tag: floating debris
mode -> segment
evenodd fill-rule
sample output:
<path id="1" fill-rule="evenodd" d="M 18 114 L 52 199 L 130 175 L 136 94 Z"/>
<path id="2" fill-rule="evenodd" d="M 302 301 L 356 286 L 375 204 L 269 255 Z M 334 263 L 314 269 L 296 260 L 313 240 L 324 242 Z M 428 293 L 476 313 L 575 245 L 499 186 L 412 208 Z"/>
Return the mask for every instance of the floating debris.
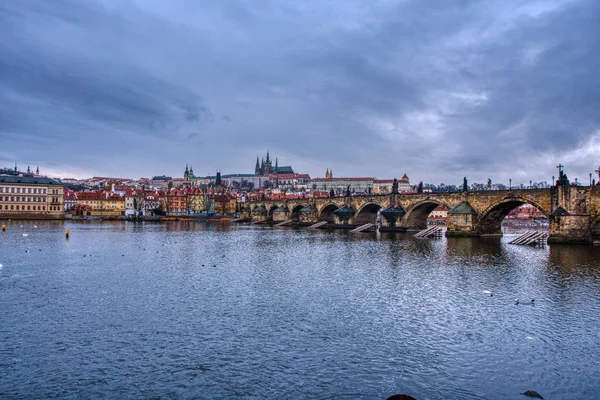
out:
<path id="1" fill-rule="evenodd" d="M 528 397 L 541 399 L 543 400 L 543 398 L 540 394 L 535 391 L 531 390 L 529 390 L 523 393 L 522 394 Z"/>

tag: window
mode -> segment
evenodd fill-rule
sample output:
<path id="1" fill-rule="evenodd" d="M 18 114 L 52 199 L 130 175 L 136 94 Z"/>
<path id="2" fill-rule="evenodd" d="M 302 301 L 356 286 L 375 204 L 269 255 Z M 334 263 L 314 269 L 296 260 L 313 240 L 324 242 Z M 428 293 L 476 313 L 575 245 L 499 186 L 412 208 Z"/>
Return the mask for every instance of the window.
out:
<path id="1" fill-rule="evenodd" d="M 32 193 L 32 189 L 30 188 L 28 188 L 28 193 L 31 194 Z"/>
<path id="2" fill-rule="evenodd" d="M 13 204 L 12 206 L 11 204 L 10 209 L 13 210 L 14 208 Z"/>
<path id="3" fill-rule="evenodd" d="M 31 210 L 31 206 L 28 205 L 27 208 L 28 212 L 29 211 Z"/>
<path id="4" fill-rule="evenodd" d="M 11 189 L 11 193 L 15 193 L 15 189 L 13 186 Z"/>
<path id="5" fill-rule="evenodd" d="M 46 210 L 46 206 L 43 206 L 43 210 L 45 211 Z"/>

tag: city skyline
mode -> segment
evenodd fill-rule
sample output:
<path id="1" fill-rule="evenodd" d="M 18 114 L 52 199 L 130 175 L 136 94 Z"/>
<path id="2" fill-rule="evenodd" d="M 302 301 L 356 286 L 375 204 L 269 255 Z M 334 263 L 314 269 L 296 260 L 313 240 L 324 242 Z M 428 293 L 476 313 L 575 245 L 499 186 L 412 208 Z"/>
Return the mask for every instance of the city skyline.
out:
<path id="1" fill-rule="evenodd" d="M 138 4 L 107 1 L 63 1 L 48 3 L 33 1 L 9 3 L 0 6 L 0 87 L 0 166 L 39 165 L 43 173 L 53 176 L 82 178 L 97 175 L 133 177 L 161 174 L 181 176 L 182 160 L 193 164 L 198 175 L 211 174 L 218 169 L 226 173 L 252 173 L 250 163 L 267 149 L 296 170 L 319 178 L 329 168 L 338 176 L 400 177 L 406 172 L 413 182 L 458 183 L 465 174 L 471 182 L 509 182 L 550 181 L 559 163 L 566 165 L 569 177 L 585 184 L 600 160 L 599 89 L 597 83 L 600 5 L 592 0 L 520 2 L 510 1 L 490 7 L 488 2 L 332 2 L 327 4 L 218 2 L 197 4 L 146 2 Z"/>

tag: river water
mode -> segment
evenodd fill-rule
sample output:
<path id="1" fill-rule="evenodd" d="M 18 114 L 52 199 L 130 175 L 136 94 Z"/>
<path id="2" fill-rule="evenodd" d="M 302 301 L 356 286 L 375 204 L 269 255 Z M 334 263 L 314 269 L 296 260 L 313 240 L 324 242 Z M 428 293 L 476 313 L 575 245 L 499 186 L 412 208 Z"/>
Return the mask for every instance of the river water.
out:
<path id="1" fill-rule="evenodd" d="M 395 393 L 411 394 L 418 399 L 521 399 L 525 390 L 535 390 L 547 399 L 600 399 L 600 248 L 582 246 L 523 247 L 507 244 L 507 238 L 417 240 L 406 234 L 369 234 L 215 225 L 189 222 L 155 223 L 33 223 L 12 221 L 0 239 L 0 398 L 232 398 L 383 399 Z M 72 232 L 69 241 L 63 236 L 66 228 Z"/>

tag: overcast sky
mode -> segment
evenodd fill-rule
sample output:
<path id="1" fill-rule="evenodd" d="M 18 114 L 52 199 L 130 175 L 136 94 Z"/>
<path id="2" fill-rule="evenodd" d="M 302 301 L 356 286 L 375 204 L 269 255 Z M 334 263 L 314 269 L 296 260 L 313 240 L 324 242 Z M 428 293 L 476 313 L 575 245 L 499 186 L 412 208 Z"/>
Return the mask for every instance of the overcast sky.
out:
<path id="1" fill-rule="evenodd" d="M 600 165 L 600 0 L 380 0 L 245 0 L 137 0 L 20 0 L 0 2 L 0 166 L 39 164 L 42 172 L 65 177 L 182 175 L 186 163 L 192 164 L 197 175 L 213 174 L 218 168 L 224 173 L 252 173 L 257 155 L 264 156 L 267 150 L 283 164 L 321 178 L 329 167 L 336 176 L 400 177 L 406 171 L 412 182 L 461 183 L 465 174 L 470 181 L 519 182 L 550 180 L 559 162 L 565 165 L 569 178 L 589 182 L 589 174 Z"/>

